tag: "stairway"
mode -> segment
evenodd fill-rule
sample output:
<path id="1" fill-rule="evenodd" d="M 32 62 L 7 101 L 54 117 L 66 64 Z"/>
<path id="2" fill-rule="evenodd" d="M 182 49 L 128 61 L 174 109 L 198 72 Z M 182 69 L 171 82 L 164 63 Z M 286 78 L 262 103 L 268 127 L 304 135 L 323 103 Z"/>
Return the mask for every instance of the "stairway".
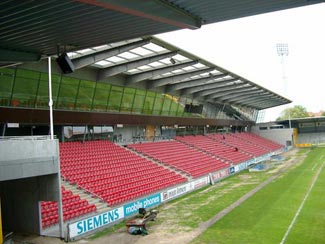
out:
<path id="1" fill-rule="evenodd" d="M 179 170 L 177 170 L 174 168 L 165 164 L 158 160 L 152 159 L 152 158 L 137 151 L 131 148 L 127 147 L 122 147 L 125 149 L 135 154 L 152 162 L 164 168 L 168 169 L 173 172 L 182 176 L 186 178 L 188 181 L 192 179 L 192 177 Z"/>
<path id="2" fill-rule="evenodd" d="M 89 204 L 95 204 L 95 205 L 97 209 L 97 213 L 101 213 L 107 211 L 111 209 L 112 208 L 108 207 L 106 202 L 104 202 L 98 198 L 94 198 L 90 195 L 92 194 L 85 193 L 82 189 L 79 189 L 76 185 L 72 185 L 67 182 L 62 180 L 61 183 L 65 188 L 67 190 L 71 190 L 73 194 L 75 194 L 79 195 L 81 199 L 85 199 L 87 200 Z"/>

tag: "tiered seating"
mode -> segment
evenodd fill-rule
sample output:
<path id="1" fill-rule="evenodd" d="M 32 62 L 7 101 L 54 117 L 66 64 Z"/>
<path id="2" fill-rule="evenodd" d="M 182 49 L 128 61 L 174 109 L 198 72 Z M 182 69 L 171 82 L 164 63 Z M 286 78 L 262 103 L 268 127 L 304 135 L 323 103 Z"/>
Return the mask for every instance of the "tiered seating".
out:
<path id="1" fill-rule="evenodd" d="M 186 181 L 186 178 L 135 154 L 108 141 L 91 141 L 83 143 L 70 142 L 60 144 L 61 172 L 63 178 L 73 184 L 77 184 L 79 187 L 84 189 L 94 195 L 99 197 L 108 203 L 108 205 L 114 205 L 152 193 L 160 190 Z"/>
<path id="2" fill-rule="evenodd" d="M 208 136 L 226 145 L 230 145 L 230 146 L 238 148 L 238 150 L 247 152 L 248 153 L 255 157 L 257 157 L 266 154 L 270 152 L 270 150 L 265 148 L 266 147 L 261 146 L 257 143 L 252 142 L 247 140 L 236 137 L 234 133 L 230 133 L 226 134 L 222 134 L 224 135 L 218 134 L 209 134 Z"/>
<path id="3" fill-rule="evenodd" d="M 246 161 L 252 158 L 252 156 L 246 153 L 241 150 L 236 150 L 236 148 L 222 143 L 220 141 L 214 140 L 206 136 L 200 135 L 196 135 L 198 136 L 185 136 L 183 137 L 179 136 L 175 137 L 175 139 L 182 142 L 203 150 L 217 156 L 218 157 L 235 164 Z"/>
<path id="4" fill-rule="evenodd" d="M 162 141 L 160 142 L 154 142 L 139 144 L 132 144 L 127 146 L 131 148 L 165 164 L 178 170 L 180 170 L 193 177 L 198 177 L 209 173 L 215 171 L 225 168 L 229 167 L 229 165 L 207 154 L 197 150 L 188 146 L 183 143 L 176 141 Z"/>
<path id="5" fill-rule="evenodd" d="M 66 190 L 63 186 L 61 190 L 62 192 L 62 200 L 63 214 L 64 222 L 74 218 L 96 211 L 96 206 L 92 204 L 89 204 L 87 200 L 82 200 L 79 195 L 74 195 L 70 190 Z M 46 228 L 57 223 L 58 223 L 58 202 L 44 201 L 41 204 L 42 228 Z"/>
<path id="6" fill-rule="evenodd" d="M 245 132 L 241 132 L 243 133 L 239 133 L 233 134 L 235 137 L 240 138 L 244 140 L 254 142 L 252 143 L 260 145 L 270 150 L 271 151 L 275 151 L 284 147 L 284 145 L 279 144 L 270 140 L 264 138 L 258 135 L 251 133 Z"/>

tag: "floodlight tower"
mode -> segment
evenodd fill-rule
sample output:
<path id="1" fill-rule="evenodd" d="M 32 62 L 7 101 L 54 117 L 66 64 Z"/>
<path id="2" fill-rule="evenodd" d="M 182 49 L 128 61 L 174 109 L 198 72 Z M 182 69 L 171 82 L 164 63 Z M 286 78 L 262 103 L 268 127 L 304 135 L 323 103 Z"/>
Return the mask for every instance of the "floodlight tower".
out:
<path id="1" fill-rule="evenodd" d="M 288 43 L 279 43 L 277 44 L 276 45 L 277 53 L 278 55 L 281 59 L 282 73 L 282 77 L 284 88 L 284 93 L 287 97 L 288 94 L 287 89 L 287 79 L 285 67 L 285 58 L 288 57 L 289 53 Z M 291 120 L 290 111 L 288 111 L 289 113 L 289 128 L 291 128 Z"/>

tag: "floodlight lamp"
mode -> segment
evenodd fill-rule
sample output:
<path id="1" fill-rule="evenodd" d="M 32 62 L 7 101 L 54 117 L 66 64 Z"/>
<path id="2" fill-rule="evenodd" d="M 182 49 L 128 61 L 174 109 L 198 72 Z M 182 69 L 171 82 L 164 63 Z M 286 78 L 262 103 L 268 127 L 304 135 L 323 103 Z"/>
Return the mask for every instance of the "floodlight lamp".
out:
<path id="1" fill-rule="evenodd" d="M 287 43 L 278 43 L 277 45 L 276 43 L 277 52 L 279 56 L 288 56 L 289 52 L 288 45 Z"/>

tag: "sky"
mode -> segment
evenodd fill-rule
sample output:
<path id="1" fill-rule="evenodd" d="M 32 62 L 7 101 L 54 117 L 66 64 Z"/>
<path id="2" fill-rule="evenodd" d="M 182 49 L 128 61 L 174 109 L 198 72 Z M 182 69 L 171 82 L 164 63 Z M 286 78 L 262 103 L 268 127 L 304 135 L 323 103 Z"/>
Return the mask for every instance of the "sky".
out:
<path id="1" fill-rule="evenodd" d="M 248 17 L 206 25 L 197 30 L 181 30 L 157 35 L 157 37 L 230 71 L 293 101 L 291 104 L 265 110 L 264 122 L 275 120 L 285 108 L 301 105 L 311 112 L 317 112 L 325 109 L 325 95 L 325 77 L 323 73 L 325 69 L 325 32 L 323 26 L 325 22 L 325 3 L 316 5 L 308 6 L 265 14 Z M 288 43 L 289 55 L 284 57 L 283 65 L 277 53 L 276 44 L 283 43 Z"/>

